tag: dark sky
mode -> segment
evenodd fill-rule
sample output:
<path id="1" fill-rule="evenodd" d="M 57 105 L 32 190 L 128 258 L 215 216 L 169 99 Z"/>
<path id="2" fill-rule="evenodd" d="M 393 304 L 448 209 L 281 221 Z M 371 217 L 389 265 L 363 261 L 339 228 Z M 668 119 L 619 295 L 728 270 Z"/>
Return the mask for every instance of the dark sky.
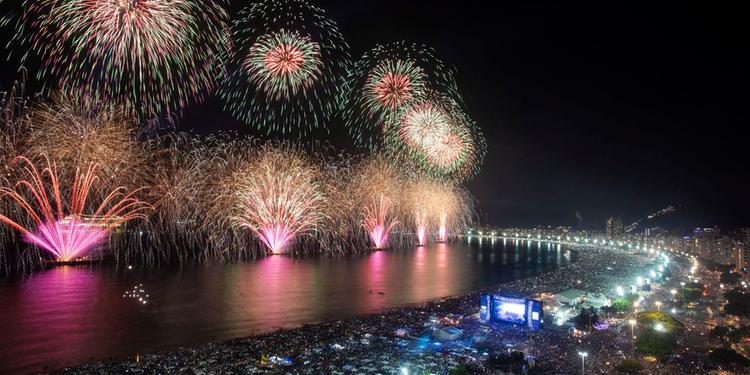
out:
<path id="1" fill-rule="evenodd" d="M 390 0 L 366 1 L 312 1 L 326 9 L 338 23 L 356 58 L 376 44 L 404 40 L 428 44 L 458 70 L 458 82 L 471 116 L 481 125 L 490 147 L 481 173 L 467 184 L 480 203 L 483 219 L 494 225 L 565 225 L 602 226 L 606 217 L 619 214 L 628 222 L 670 204 L 678 207 L 679 223 L 687 226 L 717 224 L 730 227 L 750 225 L 750 209 L 748 184 L 748 139 L 744 130 L 750 123 L 748 112 L 747 38 L 750 33 L 744 10 L 705 2 L 697 6 L 682 3 L 599 1 L 560 5 L 533 1 L 455 1 L 442 5 L 436 1 Z M 247 129 L 220 111 L 214 99 L 186 111 L 179 127 L 207 132 L 213 129 L 236 130 Z M 332 142 L 340 147 L 351 148 L 345 128 L 331 123 Z"/>

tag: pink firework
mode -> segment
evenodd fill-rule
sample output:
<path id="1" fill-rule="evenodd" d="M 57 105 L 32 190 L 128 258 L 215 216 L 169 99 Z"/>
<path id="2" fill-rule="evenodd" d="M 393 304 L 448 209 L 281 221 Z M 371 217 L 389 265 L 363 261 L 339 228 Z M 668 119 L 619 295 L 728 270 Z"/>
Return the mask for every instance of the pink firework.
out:
<path id="1" fill-rule="evenodd" d="M 277 254 L 283 252 L 286 246 L 294 237 L 295 233 L 279 223 L 267 225 L 259 229 L 259 236 L 261 240 L 268 248 L 272 253 Z"/>
<path id="2" fill-rule="evenodd" d="M 48 223 L 44 223 L 39 225 L 34 232 L 28 232 L 23 236 L 27 242 L 47 251 L 61 261 L 69 261 L 85 255 L 92 249 L 104 242 L 106 240 L 108 233 L 106 229 L 81 222 L 80 220 L 71 219 Z"/>
<path id="3" fill-rule="evenodd" d="M 0 222 L 4 222 L 20 232 L 28 242 L 38 246 L 52 255 L 59 261 L 68 261 L 83 255 L 103 240 L 111 229 L 135 219 L 146 219 L 145 211 L 150 210 L 152 206 L 133 197 L 140 189 L 127 193 L 123 187 L 115 189 L 105 196 L 99 205 L 90 205 L 89 198 L 92 186 L 97 179 L 96 172 L 98 164 L 91 164 L 83 174 L 78 167 L 70 190 L 70 197 L 67 201 L 62 196 L 60 183 L 56 166 L 45 157 L 46 165 L 40 172 L 32 161 L 24 157 L 17 157 L 16 162 L 23 165 L 22 171 L 27 175 L 29 179 L 17 181 L 13 189 L 4 187 L 0 188 L 0 199 L 7 199 L 17 207 L 13 214 L 19 218 L 14 220 L 7 216 L 0 214 Z M 28 228 L 21 223 L 32 222 L 36 227 Z M 88 207 L 97 207 L 87 212 Z"/>
<path id="4" fill-rule="evenodd" d="M 418 226 L 417 229 L 417 236 L 418 244 L 419 246 L 423 246 L 425 245 L 426 237 L 426 228 L 423 226 Z"/>
<path id="5" fill-rule="evenodd" d="M 440 213 L 439 218 L 438 239 L 439 242 L 446 242 L 447 240 L 447 215 L 444 211 Z"/>
<path id="6" fill-rule="evenodd" d="M 424 246 L 426 242 L 426 232 L 427 226 L 426 221 L 427 221 L 424 213 L 420 211 L 415 213 L 416 223 L 416 234 L 419 247 L 420 246 Z"/>
<path id="7" fill-rule="evenodd" d="M 255 233 L 271 254 L 279 254 L 285 252 L 294 238 L 314 230 L 323 216 L 321 210 L 325 199 L 318 182 L 317 172 L 300 153 L 284 148 L 276 149 L 269 147 L 264 150 L 259 158 L 242 177 L 238 194 L 239 215 L 233 218 L 235 224 L 248 229 Z"/>
<path id="8" fill-rule="evenodd" d="M 371 115 L 383 120 L 395 111 L 399 109 L 417 95 L 421 95 L 424 91 L 425 75 L 422 69 L 412 60 L 397 60 L 389 59 L 380 62 L 369 72 L 363 90 L 364 109 Z"/>
<path id="9" fill-rule="evenodd" d="M 370 206 L 365 207 L 365 217 L 362 224 L 367 230 L 375 249 L 382 249 L 386 245 L 388 237 L 391 231 L 398 223 L 397 219 L 392 218 L 388 221 L 388 214 L 390 207 L 390 203 L 382 193 L 378 202 L 373 201 Z"/>

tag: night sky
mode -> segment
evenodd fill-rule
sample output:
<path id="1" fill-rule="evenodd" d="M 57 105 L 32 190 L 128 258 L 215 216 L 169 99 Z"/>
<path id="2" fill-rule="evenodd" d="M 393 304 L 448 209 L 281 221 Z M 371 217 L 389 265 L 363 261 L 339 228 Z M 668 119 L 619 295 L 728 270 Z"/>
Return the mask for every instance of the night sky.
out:
<path id="1" fill-rule="evenodd" d="M 565 225 L 602 228 L 606 217 L 620 214 L 628 223 L 670 204 L 678 207 L 674 223 L 684 227 L 716 224 L 729 227 L 750 226 L 748 178 L 748 138 L 743 131 L 750 123 L 747 107 L 748 61 L 744 56 L 750 31 L 742 10 L 705 3 L 693 6 L 685 2 L 668 4 L 605 1 L 559 5 L 526 0 L 497 2 L 459 1 L 445 5 L 432 1 L 379 0 L 375 1 L 314 1 L 336 19 L 356 58 L 376 44 L 402 40 L 429 44 L 458 71 L 458 83 L 471 116 L 481 125 L 490 148 L 480 174 L 467 184 L 479 202 L 483 222 L 499 226 Z M 216 130 L 253 131 L 220 111 L 216 99 L 187 109 L 177 128 L 205 133 Z M 355 152 L 346 130 L 338 123 L 330 124 L 330 141 L 335 145 Z M 7 87 L 17 66 L 4 62 L 1 85 Z M 233 2 L 233 7 L 238 10 L 245 2 Z"/>

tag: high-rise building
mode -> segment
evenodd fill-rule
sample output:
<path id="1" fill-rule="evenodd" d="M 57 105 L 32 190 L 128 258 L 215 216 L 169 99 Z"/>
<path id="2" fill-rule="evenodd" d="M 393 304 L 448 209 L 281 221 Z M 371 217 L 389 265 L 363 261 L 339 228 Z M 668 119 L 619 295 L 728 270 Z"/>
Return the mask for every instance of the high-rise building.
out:
<path id="1" fill-rule="evenodd" d="M 713 260 L 715 257 L 716 247 L 720 234 L 720 230 L 717 228 L 706 227 L 708 228 L 696 228 L 693 233 L 693 238 L 695 242 L 695 251 L 699 257 Z"/>
<path id="2" fill-rule="evenodd" d="M 737 258 L 735 251 L 735 242 L 730 236 L 724 235 L 717 240 L 715 245 L 712 250 L 709 258 L 716 263 L 726 265 L 736 264 Z"/>
<path id="3" fill-rule="evenodd" d="M 741 230 L 741 236 L 740 234 L 741 241 L 736 241 L 735 245 L 737 248 L 737 256 L 740 261 L 737 265 L 737 270 L 746 276 L 750 273 L 750 228 L 745 228 Z"/>
<path id="4" fill-rule="evenodd" d="M 734 262 L 736 271 L 744 275 L 747 273 L 747 249 L 743 241 L 734 241 L 734 245 L 732 251 L 735 260 Z"/>
<path id="5" fill-rule="evenodd" d="M 683 236 L 680 241 L 680 245 L 681 251 L 691 255 L 698 255 L 695 242 L 693 238 L 689 236 Z"/>
<path id="6" fill-rule="evenodd" d="M 624 234 L 624 225 L 622 219 L 619 217 L 610 217 L 606 222 L 606 227 L 605 225 L 607 239 L 611 240 L 615 238 Z"/>

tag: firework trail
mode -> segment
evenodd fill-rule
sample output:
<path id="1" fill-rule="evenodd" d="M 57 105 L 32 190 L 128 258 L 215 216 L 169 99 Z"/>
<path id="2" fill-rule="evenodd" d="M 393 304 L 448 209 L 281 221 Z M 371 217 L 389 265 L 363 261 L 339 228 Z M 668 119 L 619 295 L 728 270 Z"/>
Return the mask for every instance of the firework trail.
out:
<path id="1" fill-rule="evenodd" d="M 436 228 L 435 236 L 436 242 L 447 242 L 450 229 L 458 230 L 462 229 L 470 224 L 473 212 L 473 204 L 470 196 L 466 190 L 460 186 L 427 178 L 416 178 L 411 180 L 407 186 L 407 203 L 408 209 L 411 214 L 408 224 L 414 228 L 418 245 L 425 245 L 429 237 L 430 228 Z"/>
<path id="2" fill-rule="evenodd" d="M 40 172 L 32 161 L 24 157 L 18 157 L 17 161 L 28 178 L 17 181 L 14 189 L 0 186 L 0 197 L 13 203 L 18 209 L 10 214 L 0 214 L 0 221 L 12 227 L 21 233 L 29 243 L 35 244 L 49 252 L 59 261 L 69 261 L 84 254 L 104 239 L 111 229 L 135 219 L 147 219 L 146 212 L 151 209 L 148 204 L 134 197 L 140 189 L 128 192 L 123 188 L 113 189 L 97 206 L 88 200 L 92 186 L 97 180 L 95 164 L 91 164 L 84 173 L 77 169 L 70 188 L 70 198 L 65 202 L 63 195 L 56 165 L 47 159 L 44 167 Z M 32 220 L 33 227 L 22 225 L 24 216 Z M 15 220 L 10 216 L 18 216 Z"/>
<path id="3" fill-rule="evenodd" d="M 28 124 L 28 131 L 26 135 L 27 148 L 25 154 L 32 156 L 45 155 L 59 166 L 71 166 L 65 169 L 69 172 L 75 171 L 74 166 L 96 164 L 99 184 L 97 193 L 104 194 L 119 186 L 142 186 L 149 164 L 150 153 L 138 139 L 137 125 L 131 113 L 116 105 L 112 105 L 90 97 L 59 92 L 52 95 L 51 100 L 31 105 L 27 114 Z"/>
<path id="4" fill-rule="evenodd" d="M 430 228 L 435 205 L 435 198 L 438 183 L 428 179 L 420 178 L 413 179 L 408 183 L 406 197 L 407 209 L 411 214 L 412 221 L 409 225 L 414 228 L 418 246 L 423 246 L 427 244 L 428 238 L 428 229 Z"/>
<path id="5" fill-rule="evenodd" d="M 28 0 L 23 2 L 19 17 L 11 20 L 16 32 L 12 44 L 23 50 L 23 55 L 37 55 L 43 63 L 38 76 L 60 84 L 60 88 L 80 90 L 90 96 L 114 101 L 148 116 L 182 108 L 188 104 L 200 101 L 215 88 L 221 60 L 229 47 L 228 18 L 223 1 L 199 0 Z"/>
<path id="6" fill-rule="evenodd" d="M 174 256 L 183 261 L 191 251 L 207 250 L 206 235 L 202 230 L 201 219 L 207 211 L 203 201 L 204 192 L 209 175 L 202 142 L 183 133 L 169 133 L 151 139 L 147 147 L 151 154 L 149 171 L 145 178 L 144 186 L 148 187 L 146 192 L 147 200 L 154 205 L 154 213 L 148 221 L 142 223 L 142 231 L 146 233 L 149 244 L 146 255 L 149 260 L 157 259 L 168 260 Z"/>
<path id="7" fill-rule="evenodd" d="M 258 159 L 251 167 L 251 173 L 247 174 L 237 194 L 240 213 L 234 220 L 237 226 L 248 228 L 256 234 L 265 245 L 270 253 L 277 254 L 287 251 L 289 243 L 297 236 L 313 231 L 321 220 L 324 197 L 316 177 L 316 171 L 300 154 L 288 149 L 267 147 L 262 151 Z"/>
<path id="8" fill-rule="evenodd" d="M 427 239 L 427 219 L 425 213 L 421 210 L 417 210 L 415 213 L 415 218 L 416 234 L 417 242 L 419 246 L 425 246 Z"/>
<path id="9" fill-rule="evenodd" d="M 196 167 L 205 178 L 198 191 L 199 197 L 196 201 L 200 215 L 198 222 L 212 252 L 217 255 L 234 259 L 253 258 L 267 254 L 267 250 L 259 246 L 252 236 L 248 236 L 248 229 L 238 226 L 235 218 L 242 214 L 239 194 L 248 179 L 252 177 L 259 154 L 264 145 L 256 139 L 248 137 L 237 137 L 230 134 L 222 133 L 202 139 L 192 157 L 196 159 Z"/>
<path id="10" fill-rule="evenodd" d="M 352 182 L 352 178 L 356 173 L 358 159 L 350 155 L 340 154 L 332 156 L 323 154 L 321 164 L 321 187 L 326 198 L 323 207 L 324 216 L 316 235 L 317 241 L 320 245 L 322 252 L 340 255 L 362 251 L 367 248 L 366 237 L 363 242 L 360 235 L 361 229 L 361 215 L 359 202 L 353 198 L 357 196 L 356 188 Z"/>
<path id="11" fill-rule="evenodd" d="M 29 123 L 24 115 L 28 102 L 25 96 L 26 70 L 20 69 L 21 76 L 8 90 L 0 92 L 0 186 L 9 186 L 13 178 L 13 171 L 8 167 L 15 156 L 21 154 L 26 147 L 26 136 Z M 0 263 L 1 271 L 8 273 L 11 265 L 10 258 L 17 254 L 10 251 L 12 242 L 15 238 L 12 227 L 0 226 Z M 6 212 L 12 208 L 4 200 L 0 200 L 0 212 Z M 30 254 L 26 254 L 31 259 L 35 258 Z M 21 261 L 20 266 L 25 264 Z"/>
<path id="12" fill-rule="evenodd" d="M 364 208 L 364 218 L 362 224 L 367 230 L 373 245 L 375 249 L 381 249 L 385 247 L 391 230 L 398 224 L 398 220 L 389 216 L 390 202 L 383 194 L 381 194 L 378 200 L 375 200 Z"/>
<path id="13" fill-rule="evenodd" d="M 386 241 L 397 246 L 401 245 L 402 239 L 400 235 L 393 241 L 392 231 L 401 217 L 405 217 L 403 198 L 404 177 L 400 172 L 384 155 L 377 154 L 361 160 L 351 182 L 351 196 L 358 206 L 358 212 L 362 227 L 366 229 L 367 236 L 376 249 L 380 249 L 386 245 Z"/>
<path id="14" fill-rule="evenodd" d="M 421 96 L 425 91 L 430 90 L 443 93 L 457 101 L 461 101 L 454 77 L 454 71 L 443 63 L 436 55 L 434 50 L 426 46 L 402 42 L 377 46 L 363 55 L 354 65 L 347 77 L 347 83 L 342 93 L 342 99 L 345 103 L 344 112 L 345 123 L 359 145 L 367 146 L 377 150 L 383 142 L 387 123 L 397 120 L 400 110 L 416 97 Z"/>
<path id="15" fill-rule="evenodd" d="M 26 147 L 27 141 L 28 123 L 27 119 L 24 115 L 27 109 L 28 102 L 25 96 L 26 72 L 25 68 L 20 70 L 22 76 L 19 80 L 15 81 L 9 90 L 0 92 L 0 166 L 4 168 L 4 173 L 0 173 L 0 182 L 3 186 L 7 186 L 9 173 L 8 166 L 15 156 L 20 154 Z"/>
<path id="16" fill-rule="evenodd" d="M 241 11 L 239 19 L 232 26 L 232 37 L 235 47 L 226 59 L 227 67 L 219 92 L 227 110 L 240 120 L 259 129 L 266 129 L 268 133 L 279 131 L 283 133 L 298 131 L 303 135 L 312 129 L 325 126 L 340 107 L 337 97 L 337 92 L 343 81 L 349 61 L 348 47 L 335 23 L 327 17 L 324 11 L 303 0 L 262 0 Z"/>
<path id="17" fill-rule="evenodd" d="M 437 242 L 448 242 L 450 231 L 458 232 L 470 225 L 474 211 L 474 205 L 471 197 L 467 191 L 462 186 L 447 184 L 437 184 L 433 199 L 433 217 L 437 216 L 437 234 L 436 238 Z"/>

